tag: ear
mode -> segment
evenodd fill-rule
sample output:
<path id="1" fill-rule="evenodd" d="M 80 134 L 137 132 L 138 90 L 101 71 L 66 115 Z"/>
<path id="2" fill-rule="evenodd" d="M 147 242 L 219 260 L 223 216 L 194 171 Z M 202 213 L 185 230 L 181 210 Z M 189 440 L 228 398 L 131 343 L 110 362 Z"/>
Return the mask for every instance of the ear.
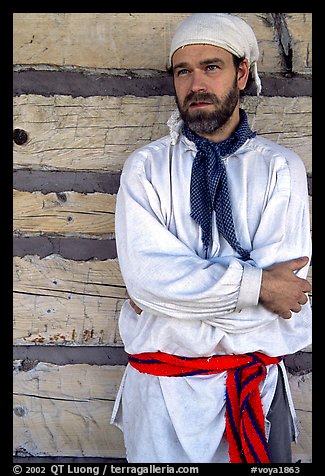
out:
<path id="1" fill-rule="evenodd" d="M 249 68 L 248 61 L 245 57 L 245 59 L 243 59 L 239 65 L 237 75 L 237 83 L 240 90 L 244 90 L 246 86 L 248 80 L 249 72 Z"/>

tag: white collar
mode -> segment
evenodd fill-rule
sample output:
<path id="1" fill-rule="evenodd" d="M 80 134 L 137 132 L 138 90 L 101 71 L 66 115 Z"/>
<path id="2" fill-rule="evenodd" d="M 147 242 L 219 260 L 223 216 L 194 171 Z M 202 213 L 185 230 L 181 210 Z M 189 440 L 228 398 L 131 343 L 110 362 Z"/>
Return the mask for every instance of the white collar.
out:
<path id="1" fill-rule="evenodd" d="M 170 117 L 167 122 L 167 126 L 169 127 L 169 131 L 171 138 L 171 145 L 175 145 L 178 140 L 180 135 L 181 135 L 182 125 L 183 127 L 183 121 L 180 117 L 179 110 L 175 109 L 172 113 Z"/>

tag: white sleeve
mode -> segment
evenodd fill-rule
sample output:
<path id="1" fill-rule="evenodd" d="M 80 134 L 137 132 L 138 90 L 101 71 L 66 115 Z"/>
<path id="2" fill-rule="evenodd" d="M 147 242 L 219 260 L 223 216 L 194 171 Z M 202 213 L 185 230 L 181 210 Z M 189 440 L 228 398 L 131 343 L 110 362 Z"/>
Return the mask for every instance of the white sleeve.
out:
<path id="1" fill-rule="evenodd" d="M 253 248 L 250 255 L 256 266 L 264 269 L 273 264 L 304 256 L 311 257 L 311 242 L 310 223 L 309 204 L 306 173 L 303 161 L 292 152 L 286 159 L 285 165 L 277 173 L 275 187 L 263 211 L 260 222 L 252 242 Z M 306 278 L 309 266 L 308 264 L 296 273 L 299 277 Z"/>
<path id="2" fill-rule="evenodd" d="M 133 301 L 142 309 L 158 315 L 183 319 L 196 319 L 201 320 L 212 319 L 232 313 L 237 308 L 242 282 L 250 291 L 242 297 L 241 306 L 254 306 L 258 303 L 261 279 L 261 270 L 248 264 L 244 264 L 236 258 L 232 258 L 227 267 L 218 262 L 210 262 L 199 257 L 173 234 L 168 229 L 165 223 L 158 196 L 153 186 L 147 178 L 141 158 L 134 156 L 122 173 L 119 191 L 117 196 L 115 229 L 119 264 L 129 294 Z"/>

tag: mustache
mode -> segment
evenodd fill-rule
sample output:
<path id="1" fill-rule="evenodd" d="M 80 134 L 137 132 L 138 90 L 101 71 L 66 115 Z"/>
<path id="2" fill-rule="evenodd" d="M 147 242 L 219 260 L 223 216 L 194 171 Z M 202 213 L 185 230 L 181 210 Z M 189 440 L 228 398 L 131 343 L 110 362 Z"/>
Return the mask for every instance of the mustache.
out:
<path id="1" fill-rule="evenodd" d="M 185 98 L 183 103 L 183 107 L 187 109 L 192 103 L 208 102 L 217 105 L 221 104 L 219 99 L 216 95 L 212 93 L 202 92 L 190 92 Z"/>

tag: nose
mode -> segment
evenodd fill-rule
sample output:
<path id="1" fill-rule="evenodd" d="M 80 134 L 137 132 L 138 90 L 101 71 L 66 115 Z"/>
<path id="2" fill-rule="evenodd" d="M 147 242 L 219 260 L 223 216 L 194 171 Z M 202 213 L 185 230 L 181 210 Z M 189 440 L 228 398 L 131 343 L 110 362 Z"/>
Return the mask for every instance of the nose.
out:
<path id="1" fill-rule="evenodd" d="M 203 71 L 199 70 L 194 70 L 192 73 L 191 91 L 196 92 L 206 92 L 207 88 Z"/>

